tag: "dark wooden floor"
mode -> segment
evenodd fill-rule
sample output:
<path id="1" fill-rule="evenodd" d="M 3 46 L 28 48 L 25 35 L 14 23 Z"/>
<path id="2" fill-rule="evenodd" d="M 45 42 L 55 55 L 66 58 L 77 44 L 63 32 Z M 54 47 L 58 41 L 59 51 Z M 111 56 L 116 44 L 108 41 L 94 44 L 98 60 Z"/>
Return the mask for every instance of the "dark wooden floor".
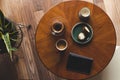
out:
<path id="1" fill-rule="evenodd" d="M 16 65 L 16 66 L 18 70 L 19 80 L 60 80 L 62 79 L 58 77 L 53 74 L 47 70 L 46 69 L 42 64 L 37 55 L 36 49 L 35 46 L 35 32 L 38 24 L 41 18 L 44 14 L 46 12 L 53 6 L 61 2 L 66 1 L 70 1 L 68 0 L 0 0 L 0 8 L 4 13 L 6 17 L 13 21 L 17 23 L 20 23 L 25 25 L 26 26 L 22 28 L 24 34 L 23 41 L 21 45 L 21 46 L 17 52 L 15 52 L 19 57 L 19 61 Z M 117 38 L 117 45 L 120 45 L 120 42 L 118 42 L 120 39 L 120 14 L 120 4 L 119 6 L 120 1 L 118 0 L 84 0 L 82 1 L 87 1 L 95 4 L 102 8 L 109 16 L 113 22 L 114 25 L 116 30 Z M 32 27 L 27 27 L 28 25 L 32 25 Z"/>

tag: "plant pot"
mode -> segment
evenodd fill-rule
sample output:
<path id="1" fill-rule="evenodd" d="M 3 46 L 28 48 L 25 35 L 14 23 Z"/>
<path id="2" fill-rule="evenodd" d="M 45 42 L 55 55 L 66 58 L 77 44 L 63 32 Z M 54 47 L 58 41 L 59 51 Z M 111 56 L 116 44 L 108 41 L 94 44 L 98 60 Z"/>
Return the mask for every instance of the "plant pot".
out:
<path id="1" fill-rule="evenodd" d="M 0 80 L 18 80 L 18 77 L 16 68 L 14 62 L 12 62 L 8 54 L 9 53 L 3 53 L 5 54 L 0 54 Z"/>

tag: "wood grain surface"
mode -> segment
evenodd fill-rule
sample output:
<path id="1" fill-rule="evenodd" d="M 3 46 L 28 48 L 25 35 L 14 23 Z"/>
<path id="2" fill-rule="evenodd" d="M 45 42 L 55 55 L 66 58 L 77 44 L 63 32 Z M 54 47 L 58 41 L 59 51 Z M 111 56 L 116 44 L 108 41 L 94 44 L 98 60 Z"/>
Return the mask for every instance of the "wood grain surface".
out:
<path id="1" fill-rule="evenodd" d="M 92 4 L 82 1 L 67 1 L 69 2 L 64 2 L 54 7 L 47 12 L 41 19 L 37 29 L 36 36 L 36 44 L 39 56 L 44 65 L 52 72 L 57 75 L 68 79 L 85 79 L 97 74 L 98 73 L 102 70 L 104 69 L 111 59 L 114 53 L 115 48 L 116 44 L 116 37 L 115 30 L 113 24 L 109 18 L 105 13 L 105 12 L 96 6 Z M 76 23 L 81 22 L 79 19 L 78 14 L 80 9 L 84 8 L 82 7 L 87 7 L 89 8 L 91 13 L 90 18 L 88 21 L 88 23 L 92 26 L 93 30 L 93 37 L 92 41 L 85 46 L 80 46 L 74 42 L 72 38 L 71 37 L 71 31 L 73 27 Z M 93 58 L 93 67 L 91 72 L 92 73 L 88 75 L 84 74 L 81 74 L 76 72 L 68 71 L 66 68 L 68 56 L 70 52 L 71 52 L 84 56 L 88 57 Z M 57 37 L 52 35 L 51 32 L 51 27 L 53 22 L 57 20 L 63 22 L 65 26 L 65 31 L 64 35 Z M 59 52 L 56 48 L 55 45 L 57 40 L 60 40 L 58 39 L 63 39 L 67 40 L 68 44 L 68 48 L 65 53 L 66 54 L 61 56 Z"/>
<path id="2" fill-rule="evenodd" d="M 57 77 L 50 72 L 44 68 L 43 64 L 41 64 L 41 62 L 38 57 L 35 46 L 35 32 L 38 24 L 41 18 L 44 14 L 45 13 L 52 7 L 61 2 L 66 1 L 70 1 L 68 0 L 0 0 L 0 8 L 4 13 L 6 17 L 13 21 L 17 23 L 20 23 L 25 25 L 27 26 L 22 28 L 22 29 L 24 33 L 24 39 L 20 48 L 17 52 L 15 52 L 19 57 L 19 62 L 16 64 L 17 70 L 18 68 L 19 80 L 61 80 L 61 78 Z M 101 8 L 108 14 L 112 21 L 115 27 L 117 36 L 117 45 L 120 45 L 120 26 L 119 28 L 120 22 L 120 15 L 119 17 L 120 9 L 119 0 L 108 0 L 110 1 L 104 0 L 82 0 L 85 1 L 90 2 L 94 4 L 95 4 Z M 28 24 L 32 25 L 32 27 L 27 27 Z"/>

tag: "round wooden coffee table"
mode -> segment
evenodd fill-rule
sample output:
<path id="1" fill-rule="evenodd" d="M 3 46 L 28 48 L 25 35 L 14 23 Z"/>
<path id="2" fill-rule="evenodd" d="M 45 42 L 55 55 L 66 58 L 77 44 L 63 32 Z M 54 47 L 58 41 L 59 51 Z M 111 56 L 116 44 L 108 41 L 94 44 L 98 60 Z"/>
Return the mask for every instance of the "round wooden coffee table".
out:
<path id="1" fill-rule="evenodd" d="M 63 2 L 50 9 L 42 18 L 39 23 L 36 34 L 36 45 L 38 53 L 40 59 L 43 63 L 47 69 L 48 69 L 55 74 L 61 77 L 69 79 L 85 79 L 91 77 L 95 75 L 101 71 L 107 66 L 111 59 L 114 53 L 116 44 L 116 36 L 114 27 L 110 19 L 105 12 L 95 5 L 87 2 L 81 1 L 66 1 L 68 2 Z M 74 42 L 71 36 L 71 31 L 73 27 L 77 22 L 81 22 L 78 16 L 78 13 L 81 8 L 84 8 L 82 7 L 87 7 L 90 9 L 91 13 L 90 18 L 88 22 L 92 27 L 93 29 L 93 38 L 91 42 L 84 46 L 80 46 Z M 71 52 L 92 58 L 94 59 L 92 69 L 90 74 L 84 74 L 67 70 L 66 67 L 67 63 L 68 55 Z M 58 20 L 63 22 L 65 25 L 65 32 L 63 36 L 56 37 L 51 34 L 51 25 L 54 20 Z M 66 39 L 68 43 L 68 47 L 64 55 L 60 55 L 58 50 L 56 49 L 55 44 L 58 39 Z"/>

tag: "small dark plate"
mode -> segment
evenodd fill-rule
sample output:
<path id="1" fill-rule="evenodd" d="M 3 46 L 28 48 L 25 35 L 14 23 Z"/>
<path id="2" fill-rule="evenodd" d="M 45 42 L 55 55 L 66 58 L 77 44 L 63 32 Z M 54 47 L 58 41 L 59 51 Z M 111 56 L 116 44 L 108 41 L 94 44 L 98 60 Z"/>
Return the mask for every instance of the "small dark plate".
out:
<path id="1" fill-rule="evenodd" d="M 91 26 L 87 23 L 83 22 L 78 22 L 80 23 L 76 23 L 73 27 L 71 33 L 73 39 L 76 43 L 81 44 L 86 44 L 90 42 L 93 36 L 93 30 Z M 84 39 L 86 40 L 82 40 L 82 41 L 78 39 L 79 32 L 80 33 L 81 33 L 84 26 L 86 26 L 89 30 L 90 31 L 86 38 Z"/>

